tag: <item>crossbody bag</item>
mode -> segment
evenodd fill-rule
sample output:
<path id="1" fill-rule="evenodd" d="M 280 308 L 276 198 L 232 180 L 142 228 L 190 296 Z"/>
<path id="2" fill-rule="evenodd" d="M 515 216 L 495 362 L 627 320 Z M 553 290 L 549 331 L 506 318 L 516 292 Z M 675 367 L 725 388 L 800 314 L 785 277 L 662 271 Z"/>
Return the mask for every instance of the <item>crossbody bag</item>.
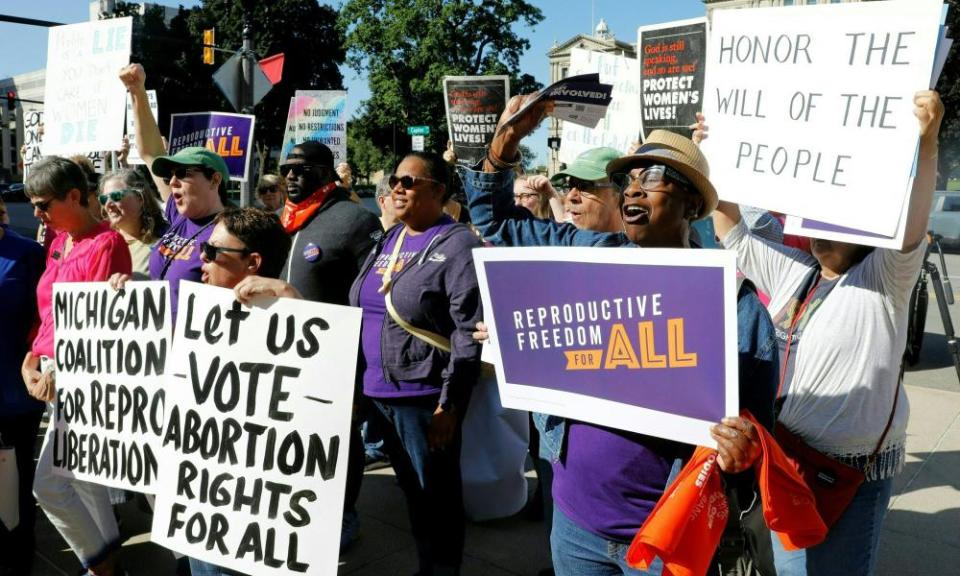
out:
<path id="1" fill-rule="evenodd" d="M 865 480 L 864 472 L 819 451 L 808 444 L 799 436 L 778 421 L 775 426 L 775 438 L 789 460 L 794 466 L 814 495 L 817 510 L 828 529 L 834 525 L 852 501 L 860 486 Z M 814 270 L 816 277 L 792 321 L 788 332 L 781 376 L 776 400 L 781 400 L 786 377 L 794 330 L 805 312 L 819 285 L 821 277 L 818 270 Z M 903 373 L 902 368 L 896 387 L 892 409 L 885 428 L 873 451 L 867 461 L 867 467 L 872 466 L 890 429 L 896 409 Z"/>

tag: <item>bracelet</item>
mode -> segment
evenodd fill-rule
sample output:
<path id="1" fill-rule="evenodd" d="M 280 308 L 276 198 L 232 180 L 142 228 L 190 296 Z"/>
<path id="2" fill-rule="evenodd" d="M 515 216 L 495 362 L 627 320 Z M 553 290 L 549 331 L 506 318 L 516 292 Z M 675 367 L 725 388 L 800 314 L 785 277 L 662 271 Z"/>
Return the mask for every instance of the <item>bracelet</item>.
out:
<path id="1" fill-rule="evenodd" d="M 522 153 L 518 150 L 515 159 L 511 162 L 507 162 L 497 157 L 489 146 L 487 150 L 486 158 L 495 169 L 500 170 L 512 170 L 522 163 Z"/>

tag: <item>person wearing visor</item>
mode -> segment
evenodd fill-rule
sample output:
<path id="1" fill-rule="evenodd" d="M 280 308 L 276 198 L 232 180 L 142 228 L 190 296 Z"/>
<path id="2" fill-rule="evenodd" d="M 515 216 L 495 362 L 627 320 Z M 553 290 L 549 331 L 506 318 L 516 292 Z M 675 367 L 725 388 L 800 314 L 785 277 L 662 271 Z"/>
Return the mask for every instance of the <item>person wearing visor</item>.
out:
<path id="1" fill-rule="evenodd" d="M 600 232 L 533 218 L 512 206 L 512 168 L 519 160 L 519 143 L 545 117 L 551 102 L 535 104 L 514 125 L 498 131 L 482 164 L 462 174 L 474 223 L 487 241 L 499 246 L 625 246 L 689 248 L 690 223 L 711 213 L 718 203 L 718 194 L 709 180 L 709 165 L 691 139 L 663 130 L 653 131 L 635 154 L 607 162 L 603 173 L 623 191 L 619 232 Z M 534 417 L 540 431 L 542 452 L 553 462 L 553 492 L 554 506 L 551 546 L 555 573 L 560 576 L 643 574 L 627 565 L 625 555 L 630 542 L 659 500 L 674 473 L 693 451 L 689 445 L 538 413 Z M 740 396 L 742 403 L 766 428 L 772 428 L 777 372 L 777 356 L 772 323 L 753 290 L 744 285 L 738 296 L 738 340 Z M 718 449 L 717 463 L 728 481 L 739 487 L 753 487 L 752 466 L 760 454 L 759 434 L 747 419 L 726 417 L 711 430 Z M 512 98 L 500 121 L 519 111 L 524 97 Z M 663 566 L 658 558 L 646 573 L 660 574 Z"/>
<path id="2" fill-rule="evenodd" d="M 564 216 L 566 220 L 581 230 L 591 230 L 601 232 L 619 232 L 622 228 L 619 209 L 620 192 L 607 176 L 606 167 L 608 163 L 623 156 L 620 152 L 612 148 L 602 147 L 585 151 L 578 156 L 571 165 L 551 178 L 551 183 L 563 192 Z"/>
<path id="3" fill-rule="evenodd" d="M 149 107 L 145 86 L 146 74 L 141 64 L 131 64 L 121 69 L 120 78 L 130 93 L 133 109 L 137 148 L 143 160 L 149 167 L 164 205 L 164 215 L 170 226 L 156 244 L 150 256 L 149 269 L 151 280 L 170 280 L 171 312 L 175 322 L 178 304 L 179 284 L 181 280 L 199 281 L 201 277 L 200 244 L 208 240 L 212 232 L 214 217 L 224 210 L 226 183 L 230 177 L 226 162 L 214 152 L 203 147 L 188 147 L 167 156 L 159 129 Z M 122 285 L 123 278 L 110 281 Z"/>

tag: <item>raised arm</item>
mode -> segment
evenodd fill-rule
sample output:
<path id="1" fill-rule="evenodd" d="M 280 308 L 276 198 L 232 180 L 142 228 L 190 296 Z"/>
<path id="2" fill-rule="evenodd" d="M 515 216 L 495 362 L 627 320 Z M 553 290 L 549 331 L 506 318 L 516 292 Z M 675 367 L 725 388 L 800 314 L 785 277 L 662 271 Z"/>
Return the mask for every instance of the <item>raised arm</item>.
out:
<path id="1" fill-rule="evenodd" d="M 119 76 L 131 95 L 134 119 L 136 143 L 139 155 L 150 168 L 155 158 L 167 154 L 159 128 L 151 112 L 145 86 L 145 71 L 140 64 L 135 63 L 127 66 L 122 69 Z M 170 186 L 160 178 L 153 176 L 162 200 L 166 202 L 170 194 Z"/>
<path id="2" fill-rule="evenodd" d="M 936 183 L 938 151 L 938 137 L 940 126 L 944 113 L 944 107 L 937 91 L 926 90 L 917 92 L 914 97 L 914 114 L 918 117 L 920 128 L 920 138 L 917 169 L 913 185 L 904 239 L 904 252 L 912 251 L 925 237 Z"/>

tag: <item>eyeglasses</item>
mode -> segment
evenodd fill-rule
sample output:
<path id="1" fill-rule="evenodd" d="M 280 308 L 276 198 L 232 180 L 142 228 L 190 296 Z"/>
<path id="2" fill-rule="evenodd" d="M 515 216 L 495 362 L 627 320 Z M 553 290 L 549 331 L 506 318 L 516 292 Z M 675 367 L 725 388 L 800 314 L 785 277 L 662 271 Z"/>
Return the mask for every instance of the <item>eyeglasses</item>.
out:
<path id="1" fill-rule="evenodd" d="M 200 246 L 202 255 L 206 260 L 211 262 L 215 261 L 219 253 L 224 252 L 229 252 L 238 253 L 242 255 L 246 255 L 251 253 L 251 250 L 244 248 L 242 249 L 238 248 L 220 247 L 207 242 L 202 242 Z"/>
<path id="2" fill-rule="evenodd" d="M 279 175 L 282 177 L 286 177 L 288 173 L 292 171 L 294 176 L 298 178 L 302 176 L 305 172 L 310 172 L 320 167 L 307 163 L 294 163 L 292 164 L 283 164 L 279 166 Z"/>
<path id="3" fill-rule="evenodd" d="M 107 201 L 120 202 L 127 193 L 138 193 L 138 191 L 134 189 L 121 189 L 108 193 L 100 194 L 98 198 L 101 205 L 105 205 Z"/>
<path id="4" fill-rule="evenodd" d="M 575 188 L 581 192 L 598 189 L 616 188 L 616 185 L 608 182 L 599 182 L 581 179 L 576 177 L 568 176 L 564 182 L 563 187 L 568 192 Z"/>
<path id="5" fill-rule="evenodd" d="M 56 201 L 56 198 L 51 198 L 45 201 L 35 202 L 31 202 L 32 206 L 37 210 L 44 213 L 48 212 L 48 210 L 52 202 Z"/>
<path id="6" fill-rule="evenodd" d="M 525 200 L 528 198 L 534 198 L 539 197 L 539 193 L 529 192 L 527 193 L 518 193 L 514 194 L 515 200 Z"/>
<path id="7" fill-rule="evenodd" d="M 439 181 L 431 178 L 423 177 L 419 177 L 407 175 L 403 176 L 398 176 L 395 174 L 389 175 L 388 183 L 391 189 L 395 189 L 398 183 L 403 189 L 408 190 L 413 189 L 419 181 L 427 181 L 439 184 L 443 184 Z"/>
<path id="8" fill-rule="evenodd" d="M 655 190 L 655 186 L 672 182 L 685 189 L 689 189 L 691 185 L 688 179 L 679 172 L 671 167 L 662 165 L 654 165 L 646 168 L 637 174 L 629 173 L 615 173 L 610 176 L 612 182 L 619 187 L 621 191 L 627 190 L 634 182 L 638 182 L 640 189 L 646 192 L 665 192 L 665 190 Z"/>
<path id="9" fill-rule="evenodd" d="M 164 184 L 168 185 L 174 176 L 179 180 L 184 180 L 189 176 L 193 176 L 198 172 L 203 173 L 208 179 L 212 177 L 212 173 L 211 169 L 205 167 L 187 166 L 178 166 L 171 171 L 170 175 L 162 178 Z"/>

